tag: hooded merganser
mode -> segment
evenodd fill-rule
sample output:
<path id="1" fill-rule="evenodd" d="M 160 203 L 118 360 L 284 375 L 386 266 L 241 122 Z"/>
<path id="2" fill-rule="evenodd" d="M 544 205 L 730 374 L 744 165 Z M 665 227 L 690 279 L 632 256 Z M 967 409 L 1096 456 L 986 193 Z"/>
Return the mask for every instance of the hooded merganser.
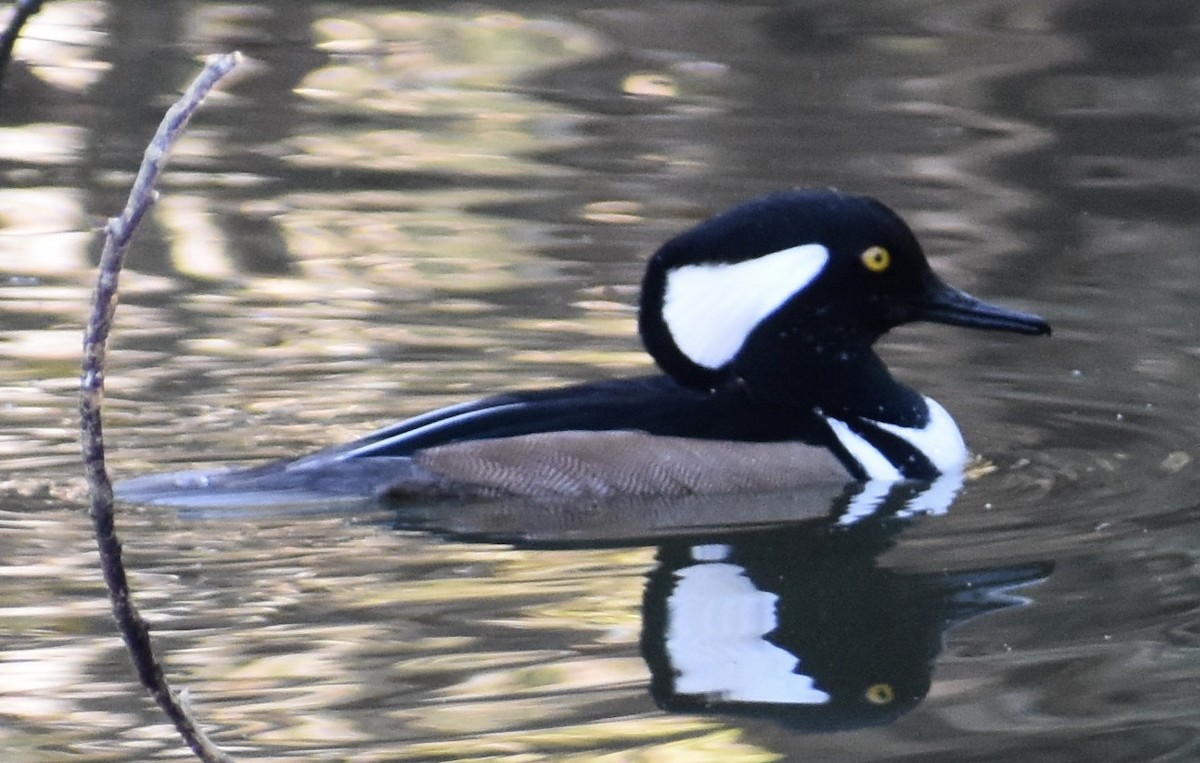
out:
<path id="1" fill-rule="evenodd" d="M 640 299 L 639 328 L 644 344 L 664 374 L 501 395 L 416 416 L 352 442 L 297 459 L 249 469 L 164 475 L 127 482 L 120 492 L 129 499 L 170 503 L 181 493 L 223 492 L 229 495 L 305 493 L 401 498 L 406 496 L 491 495 L 591 497 L 783 490 L 817 482 L 928 480 L 963 469 L 968 453 L 954 420 L 939 404 L 895 380 L 871 347 L 876 339 L 897 325 L 920 320 L 1035 335 L 1051 332 L 1043 318 L 990 305 L 945 284 L 934 274 L 913 234 L 897 214 L 875 199 L 825 190 L 790 190 L 755 199 L 719 214 L 665 243 L 649 261 Z"/>

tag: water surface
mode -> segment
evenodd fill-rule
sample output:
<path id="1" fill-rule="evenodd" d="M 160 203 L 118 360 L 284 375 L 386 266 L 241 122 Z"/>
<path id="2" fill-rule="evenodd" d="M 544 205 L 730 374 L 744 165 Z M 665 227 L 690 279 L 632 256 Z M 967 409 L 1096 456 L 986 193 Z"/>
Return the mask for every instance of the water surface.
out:
<path id="1" fill-rule="evenodd" d="M 0 93 L 0 745 L 10 761 L 162 759 L 179 755 L 179 743 L 138 687 L 111 622 L 87 521 L 74 426 L 78 355 L 102 221 L 120 208 L 153 126 L 208 53 L 240 48 L 254 61 L 240 80 L 207 104 L 179 148 L 129 259 L 108 379 L 107 434 L 117 475 L 280 457 L 345 440 L 400 417 L 491 392 L 647 372 L 632 311 L 644 258 L 669 235 L 745 197 L 792 185 L 830 186 L 880 197 L 908 218 L 944 278 L 988 299 L 1046 315 L 1056 332 L 1045 341 L 922 325 L 898 330 L 881 348 L 896 374 L 952 411 L 980 462 L 949 511 L 837 532 L 814 515 L 781 522 L 790 504 L 717 505 L 735 517 L 767 510 L 784 546 L 689 530 L 683 541 L 517 542 L 527 520 L 515 506 L 491 535 L 465 523 L 477 515 L 356 509 L 297 516 L 254 512 L 216 518 L 126 506 L 118 516 L 137 597 L 172 676 L 226 749 L 246 759 L 497 760 L 1193 760 L 1200 749 L 1194 687 L 1200 671 L 1196 441 L 1200 394 L 1200 224 L 1200 52 L 1193 3 L 1023 2 L 729 3 L 456 5 L 274 2 L 231 4 L 56 0 L 30 24 Z M 889 665 L 915 665 L 915 701 L 877 724 L 823 734 L 769 713 L 667 711 L 652 635 L 695 547 L 748 568 L 767 558 L 780 569 L 779 610 L 830 613 L 844 629 L 813 643 L 850 655 L 858 633 L 926 647 Z M 998 589 L 972 598 L 951 581 Z"/>

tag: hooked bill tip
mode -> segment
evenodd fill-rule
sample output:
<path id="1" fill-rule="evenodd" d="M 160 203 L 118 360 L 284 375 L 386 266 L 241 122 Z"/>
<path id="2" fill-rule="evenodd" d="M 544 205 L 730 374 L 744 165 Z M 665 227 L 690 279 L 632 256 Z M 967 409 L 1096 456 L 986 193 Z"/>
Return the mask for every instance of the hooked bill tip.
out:
<path id="1" fill-rule="evenodd" d="M 919 309 L 919 317 L 925 320 L 978 329 L 1004 331 L 1029 335 L 1050 335 L 1052 331 L 1050 324 L 1043 318 L 1035 314 L 1009 309 L 980 300 L 966 293 L 947 286 L 935 293 L 933 297 Z"/>

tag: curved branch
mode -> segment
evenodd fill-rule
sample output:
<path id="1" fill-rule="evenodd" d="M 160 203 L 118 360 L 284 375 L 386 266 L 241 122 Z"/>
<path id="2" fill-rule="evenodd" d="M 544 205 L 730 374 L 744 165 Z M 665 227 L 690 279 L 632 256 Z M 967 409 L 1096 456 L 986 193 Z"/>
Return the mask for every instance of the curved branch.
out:
<path id="1" fill-rule="evenodd" d="M 115 529 L 112 484 L 106 468 L 101 418 L 106 350 L 117 302 L 119 275 L 129 243 L 139 222 L 155 198 L 154 186 L 167 161 L 171 149 L 204 98 L 220 80 L 238 65 L 240 53 L 212 57 L 181 99 L 167 113 L 146 150 L 127 203 L 120 216 L 109 219 L 89 321 L 84 338 L 80 402 L 83 458 L 91 502 L 91 514 L 105 580 L 109 590 L 115 617 L 140 679 L 195 754 L 203 761 L 229 762 L 233 759 L 217 748 L 198 726 L 188 707 L 168 682 L 152 651 L 148 626 L 133 603 L 121 557 L 121 545 Z"/>

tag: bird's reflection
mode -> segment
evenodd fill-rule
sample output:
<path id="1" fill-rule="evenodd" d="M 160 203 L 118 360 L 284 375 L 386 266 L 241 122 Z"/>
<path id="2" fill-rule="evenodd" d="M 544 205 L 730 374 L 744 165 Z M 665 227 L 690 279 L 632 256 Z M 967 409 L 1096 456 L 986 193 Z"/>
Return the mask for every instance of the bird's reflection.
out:
<path id="1" fill-rule="evenodd" d="M 945 630 L 978 615 L 1024 601 L 1005 591 L 1047 576 L 1051 568 L 1047 563 L 929 573 L 900 573 L 881 567 L 876 560 L 909 519 L 873 516 L 848 527 L 817 521 L 701 542 L 670 542 L 660 546 L 645 594 L 642 650 L 652 674 L 651 691 L 659 706 L 672 711 L 740 713 L 771 717 L 801 730 L 834 730 L 888 723 L 915 707 L 927 694 Z"/>
<path id="2" fill-rule="evenodd" d="M 960 482 L 923 484 L 861 485 L 808 493 L 539 506 L 496 502 L 402 511 L 396 525 L 469 540 L 508 543 L 528 548 L 657 546 L 657 566 L 649 574 L 643 601 L 642 653 L 651 672 L 650 691 L 658 705 L 667 711 L 747 715 L 769 718 L 805 732 L 849 729 L 891 722 L 912 709 L 925 697 L 946 630 L 978 615 L 1025 602 L 1008 591 L 1048 576 L 1053 565 L 1041 563 L 938 572 L 898 572 L 879 565 L 878 558 L 919 515 L 945 512 Z"/>

